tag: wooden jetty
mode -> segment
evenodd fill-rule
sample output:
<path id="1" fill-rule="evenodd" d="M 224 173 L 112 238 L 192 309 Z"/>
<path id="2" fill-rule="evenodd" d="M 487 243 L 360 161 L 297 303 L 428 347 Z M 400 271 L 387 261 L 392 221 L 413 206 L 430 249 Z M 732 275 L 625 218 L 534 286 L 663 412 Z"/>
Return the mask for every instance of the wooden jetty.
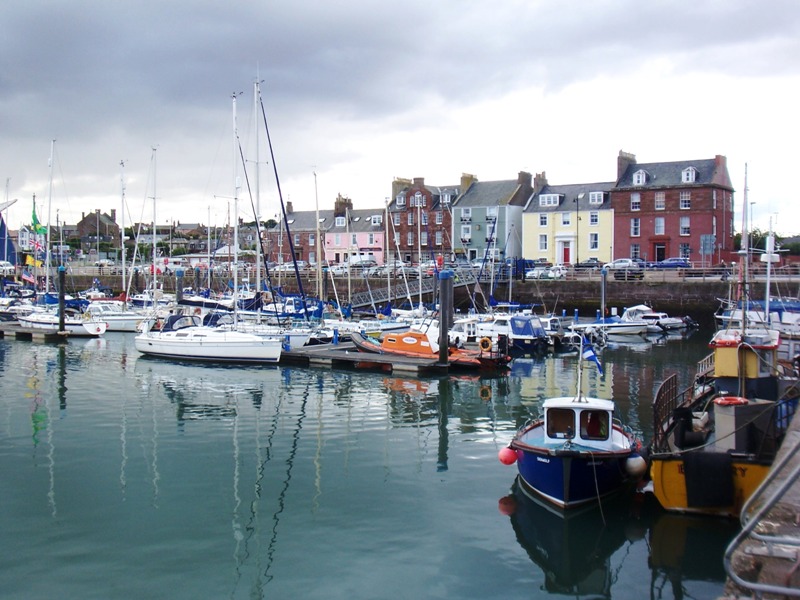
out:
<path id="1" fill-rule="evenodd" d="M 25 327 L 18 323 L 10 322 L 2 322 L 0 325 L 0 337 L 13 336 L 17 339 L 23 339 L 44 342 L 56 342 L 66 340 L 69 336 L 69 332 L 65 331 L 60 331 L 56 328 L 46 330 L 29 328 Z"/>
<path id="2" fill-rule="evenodd" d="M 338 344 L 322 344 L 314 346 L 307 346 L 292 350 L 285 350 L 281 353 L 280 364 L 299 364 L 308 366 L 331 367 L 369 368 L 382 371 L 412 373 L 416 374 L 427 373 L 447 373 L 449 369 L 449 364 L 440 364 L 437 358 L 420 358 L 390 355 L 366 353 L 360 352 L 352 342 L 345 342 Z"/>

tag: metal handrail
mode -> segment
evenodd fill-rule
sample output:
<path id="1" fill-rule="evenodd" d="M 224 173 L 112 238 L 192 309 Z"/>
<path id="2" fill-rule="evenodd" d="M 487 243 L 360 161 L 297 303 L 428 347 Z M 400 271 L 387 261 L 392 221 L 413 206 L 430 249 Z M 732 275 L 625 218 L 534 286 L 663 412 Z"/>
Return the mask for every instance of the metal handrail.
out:
<path id="1" fill-rule="evenodd" d="M 798 463 L 779 486 L 771 492 L 761 507 L 751 515 L 751 510 L 785 469 L 800 448 L 800 436 L 793 448 L 785 453 L 779 462 L 774 465 L 765 479 L 745 503 L 740 514 L 742 529 L 727 547 L 723 560 L 725 569 L 730 579 L 740 587 L 757 592 L 769 593 L 789 596 L 800 597 L 800 589 L 785 586 L 761 583 L 744 580 L 733 570 L 732 559 L 733 555 L 748 538 L 762 542 L 768 546 L 769 556 L 776 556 L 773 546 L 777 544 L 800 547 L 800 537 L 763 535 L 754 531 L 760 522 L 795 484 L 800 477 L 800 463 Z"/>

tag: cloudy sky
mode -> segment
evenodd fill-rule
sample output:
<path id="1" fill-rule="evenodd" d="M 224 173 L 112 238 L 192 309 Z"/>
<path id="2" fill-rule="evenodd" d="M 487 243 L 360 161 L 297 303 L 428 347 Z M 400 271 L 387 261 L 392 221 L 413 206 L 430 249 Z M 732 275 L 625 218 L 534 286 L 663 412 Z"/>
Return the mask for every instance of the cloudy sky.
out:
<path id="1" fill-rule="evenodd" d="M 5 0 L 0 8 L 0 175 L 6 183 L 2 198 L 19 199 L 7 216 L 12 229 L 29 221 L 34 193 L 40 220 L 76 222 L 83 212 L 121 210 L 121 178 L 126 182 L 126 221 L 152 221 L 154 194 L 158 220 L 223 224 L 233 212 L 234 179 L 232 97 L 236 92 L 239 135 L 253 189 L 258 168 L 261 213 L 266 219 L 278 212 L 277 172 L 284 200 L 300 209 L 331 208 L 338 193 L 351 197 L 356 208 L 382 207 L 395 177 L 423 177 L 430 185 L 454 185 L 465 171 L 484 181 L 515 179 L 519 171 L 544 172 L 552 185 L 615 180 L 618 151 L 633 152 L 641 163 L 726 156 L 740 211 L 747 165 L 750 208 L 755 226 L 787 235 L 800 232 L 800 204 L 789 195 L 797 157 L 794 143 L 799 139 L 800 5 L 794 0 L 585 0 L 430 0 L 325 2 L 305 0 L 223 2 L 204 0 L 87 1 Z M 263 123 L 255 123 L 253 85 L 259 79 L 275 157 L 274 165 L 266 146 Z M 254 212 L 246 189 L 241 190 L 240 215 L 252 220 Z M 49 191 L 51 140 L 55 140 L 51 196 Z"/>

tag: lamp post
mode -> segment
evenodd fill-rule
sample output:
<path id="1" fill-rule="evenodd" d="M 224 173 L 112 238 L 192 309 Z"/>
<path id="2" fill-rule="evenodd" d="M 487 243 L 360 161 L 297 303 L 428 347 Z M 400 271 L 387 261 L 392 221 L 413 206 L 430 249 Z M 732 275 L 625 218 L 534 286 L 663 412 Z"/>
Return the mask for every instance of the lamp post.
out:
<path id="1" fill-rule="evenodd" d="M 576 210 L 576 245 L 575 252 L 574 265 L 581 261 L 579 259 L 580 235 L 579 233 L 580 211 L 580 201 L 584 198 L 584 193 L 582 192 L 575 198 Z"/>
<path id="2" fill-rule="evenodd" d="M 421 241 L 421 204 L 422 194 L 418 191 L 414 195 L 417 211 L 417 236 L 418 258 L 418 266 L 419 274 L 418 272 L 419 290 L 419 307 L 421 312 L 423 303 L 422 296 L 422 264 Z"/>

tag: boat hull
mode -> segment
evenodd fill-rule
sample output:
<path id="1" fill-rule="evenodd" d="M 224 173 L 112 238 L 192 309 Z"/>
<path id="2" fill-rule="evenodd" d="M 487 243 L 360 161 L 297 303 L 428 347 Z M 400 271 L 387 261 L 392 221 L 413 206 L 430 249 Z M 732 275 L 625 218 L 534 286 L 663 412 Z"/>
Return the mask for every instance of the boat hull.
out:
<path id="1" fill-rule="evenodd" d="M 196 328 L 209 330 L 200 332 L 188 332 L 184 330 L 162 333 L 156 331 L 138 335 L 134 340 L 136 349 L 140 352 L 148 355 L 185 360 L 250 363 L 277 363 L 280 358 L 282 346 L 280 339 L 267 338 L 231 331 L 223 331 L 210 328 Z"/>
<path id="2" fill-rule="evenodd" d="M 64 330 L 70 337 L 98 337 L 103 335 L 107 331 L 107 326 L 106 322 L 101 321 L 77 319 L 65 319 L 64 326 Z M 19 317 L 18 319 L 21 325 L 28 329 L 50 333 L 54 333 L 59 331 L 59 319 L 58 315 L 40 315 L 32 312 L 30 315 Z"/>
<path id="3" fill-rule="evenodd" d="M 573 508 L 591 503 L 622 490 L 630 478 L 626 470 L 626 462 L 631 452 L 613 453 L 606 454 L 595 452 L 537 450 L 526 448 L 518 452 L 518 467 L 521 483 L 526 493 L 543 499 L 561 508 Z"/>
<path id="4" fill-rule="evenodd" d="M 651 462 L 650 472 L 654 494 L 661 505 L 667 511 L 738 518 L 743 505 L 768 474 L 770 466 L 767 461 L 756 461 L 743 457 L 738 458 L 727 453 L 713 453 L 706 452 L 697 454 L 705 459 L 705 468 L 700 464 L 688 464 L 682 456 L 654 457 Z"/>

